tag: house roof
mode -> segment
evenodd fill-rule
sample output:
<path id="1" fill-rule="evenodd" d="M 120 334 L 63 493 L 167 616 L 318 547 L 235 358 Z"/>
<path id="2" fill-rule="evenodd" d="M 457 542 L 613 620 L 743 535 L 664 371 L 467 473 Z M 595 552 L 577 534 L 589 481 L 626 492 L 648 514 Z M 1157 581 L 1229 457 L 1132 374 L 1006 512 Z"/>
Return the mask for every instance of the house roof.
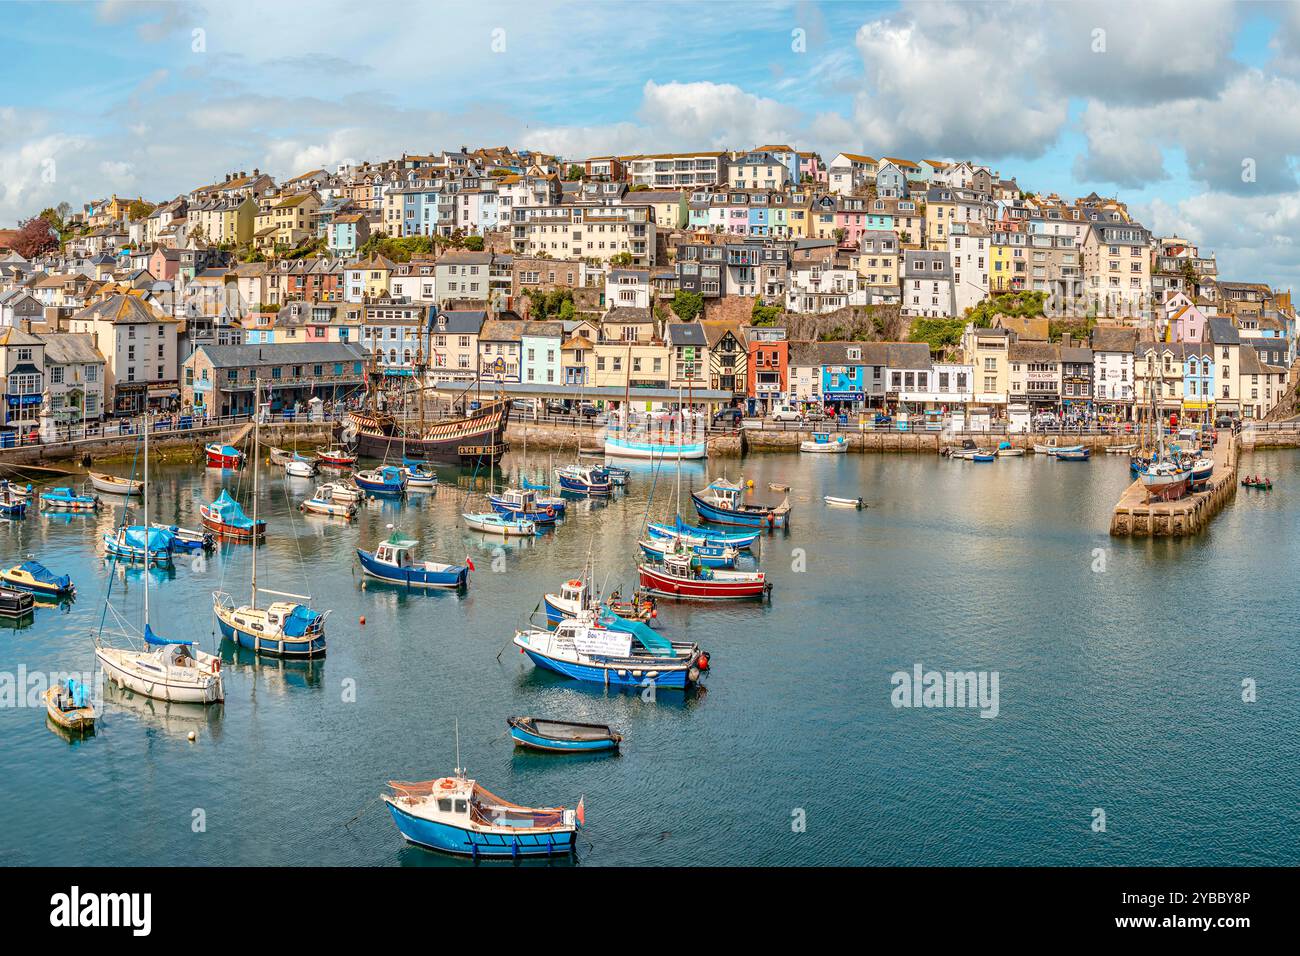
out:
<path id="1" fill-rule="evenodd" d="M 358 344 L 337 342 L 319 343 L 286 343 L 270 345 L 245 344 L 235 345 L 216 345 L 204 344 L 197 347 L 196 353 L 203 352 L 214 367 L 243 367 L 264 365 L 303 364 L 343 361 L 366 361 L 370 354 Z"/>
<path id="2" fill-rule="evenodd" d="M 107 361 L 95 344 L 95 337 L 88 333 L 51 333 L 40 336 L 45 345 L 45 364 L 50 365 L 89 364 L 103 364 Z"/>
<path id="3" fill-rule="evenodd" d="M 156 309 L 137 295 L 123 294 L 113 294 L 71 316 L 74 321 L 105 321 L 117 324 L 129 324 L 171 322 L 176 320 Z"/>
<path id="4" fill-rule="evenodd" d="M 697 321 L 689 323 L 668 323 L 666 331 L 667 342 L 671 346 L 707 346 L 707 341 L 704 330 Z"/>

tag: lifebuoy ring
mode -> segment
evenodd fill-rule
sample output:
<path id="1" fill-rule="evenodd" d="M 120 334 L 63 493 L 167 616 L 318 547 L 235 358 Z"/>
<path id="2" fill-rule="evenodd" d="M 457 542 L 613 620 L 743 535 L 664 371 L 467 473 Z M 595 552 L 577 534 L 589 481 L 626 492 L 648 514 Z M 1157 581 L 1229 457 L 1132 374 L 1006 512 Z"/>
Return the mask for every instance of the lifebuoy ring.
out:
<path id="1" fill-rule="evenodd" d="M 578 588 L 582 586 L 582 582 L 576 579 L 572 579 L 568 581 L 567 580 L 566 585 L 573 588 Z"/>
<path id="2" fill-rule="evenodd" d="M 456 788 L 456 784 L 453 780 L 449 779 L 445 779 L 441 782 L 440 786 L 442 789 L 449 790 Z"/>
<path id="3" fill-rule="evenodd" d="M 553 506 L 546 506 L 545 512 L 548 517 L 555 517 L 555 512 Z"/>
<path id="4" fill-rule="evenodd" d="M 220 672 L 220 658 L 214 658 L 211 667 L 211 673 L 216 674 Z"/>

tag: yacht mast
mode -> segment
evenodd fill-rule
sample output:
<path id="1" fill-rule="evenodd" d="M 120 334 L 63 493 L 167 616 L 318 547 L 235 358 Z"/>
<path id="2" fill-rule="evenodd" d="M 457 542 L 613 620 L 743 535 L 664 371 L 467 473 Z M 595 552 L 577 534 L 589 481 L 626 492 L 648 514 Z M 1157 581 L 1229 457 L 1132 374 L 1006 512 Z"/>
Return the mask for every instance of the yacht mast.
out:
<path id="1" fill-rule="evenodd" d="M 257 532 L 259 491 L 260 423 L 260 377 L 255 377 L 253 444 L 253 482 L 252 486 L 253 504 L 251 598 L 250 605 L 254 610 L 257 606 Z"/>
<path id="2" fill-rule="evenodd" d="M 149 621 L 149 569 L 151 560 L 149 510 L 149 422 L 147 409 L 143 418 L 144 468 L 143 503 L 145 551 L 144 574 L 144 623 L 147 628 Z"/>

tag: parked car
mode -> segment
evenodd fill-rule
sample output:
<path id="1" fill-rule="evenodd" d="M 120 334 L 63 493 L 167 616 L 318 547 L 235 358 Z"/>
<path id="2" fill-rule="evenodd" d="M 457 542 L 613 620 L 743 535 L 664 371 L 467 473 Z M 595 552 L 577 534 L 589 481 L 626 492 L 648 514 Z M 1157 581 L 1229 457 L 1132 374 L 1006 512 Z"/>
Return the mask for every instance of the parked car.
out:
<path id="1" fill-rule="evenodd" d="M 533 401 L 528 399 L 522 399 L 518 398 L 511 401 L 511 407 L 513 410 L 529 413 L 533 412 L 534 406 Z"/>
<path id="2" fill-rule="evenodd" d="M 1215 428 L 1232 428 L 1234 425 L 1234 420 L 1231 415 L 1221 414 L 1215 418 Z"/>
<path id="3" fill-rule="evenodd" d="M 873 424 L 877 426 L 887 426 L 893 424 L 893 418 L 889 415 L 881 413 L 877 413 L 873 420 Z"/>
<path id="4" fill-rule="evenodd" d="M 737 407 L 723 408 L 714 415 L 712 421 L 714 426 L 730 426 L 735 427 L 739 425 L 744 417 L 743 410 Z"/>
<path id="5" fill-rule="evenodd" d="M 553 415 L 562 415 L 567 414 L 567 409 L 564 402 L 558 399 L 548 399 L 545 404 L 546 412 Z"/>
<path id="6" fill-rule="evenodd" d="M 803 420 L 803 416 L 797 408 L 789 405 L 779 405 L 772 409 L 771 416 L 772 421 L 783 422 L 799 422 Z"/>
<path id="7" fill-rule="evenodd" d="M 822 421 L 828 416 L 823 407 L 819 405 L 813 405 L 807 407 L 804 411 L 803 415 L 806 420 L 811 421 Z"/>
<path id="8" fill-rule="evenodd" d="M 584 418 L 594 418 L 598 416 L 600 412 L 595 405 L 589 402 L 581 402 L 575 411 Z"/>

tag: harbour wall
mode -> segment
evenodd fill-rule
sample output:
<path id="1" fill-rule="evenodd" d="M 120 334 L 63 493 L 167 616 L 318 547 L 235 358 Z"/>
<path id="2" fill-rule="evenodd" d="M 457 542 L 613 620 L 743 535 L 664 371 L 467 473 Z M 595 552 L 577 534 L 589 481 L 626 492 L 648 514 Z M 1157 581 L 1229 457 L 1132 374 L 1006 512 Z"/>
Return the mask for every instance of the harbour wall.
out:
<path id="1" fill-rule="evenodd" d="M 1183 537 L 1196 535 L 1205 529 L 1213 518 L 1237 493 L 1237 465 L 1239 454 L 1239 438 L 1229 433 L 1227 438 L 1219 441 L 1214 450 L 1215 468 L 1205 489 L 1174 501 L 1145 501 L 1146 493 L 1140 480 L 1134 482 L 1124 493 L 1113 512 L 1110 533 L 1117 537 Z"/>
<path id="2" fill-rule="evenodd" d="M 841 429 L 830 434 L 845 436 L 849 452 L 869 453 L 880 452 L 903 452 L 937 454 L 944 448 L 959 445 L 963 439 L 970 439 L 983 449 L 994 450 L 1005 440 L 1010 446 L 1031 451 L 1035 444 L 1045 444 L 1049 438 L 1055 438 L 1060 445 L 1081 445 L 1097 453 L 1109 446 L 1134 444 L 1138 440 L 1134 436 L 1101 434 L 1088 435 L 1027 433 L 1019 434 L 962 433 L 917 431 L 859 430 Z M 765 451 L 786 452 L 797 451 L 801 442 L 812 439 L 814 429 L 742 429 L 744 453 Z"/>

